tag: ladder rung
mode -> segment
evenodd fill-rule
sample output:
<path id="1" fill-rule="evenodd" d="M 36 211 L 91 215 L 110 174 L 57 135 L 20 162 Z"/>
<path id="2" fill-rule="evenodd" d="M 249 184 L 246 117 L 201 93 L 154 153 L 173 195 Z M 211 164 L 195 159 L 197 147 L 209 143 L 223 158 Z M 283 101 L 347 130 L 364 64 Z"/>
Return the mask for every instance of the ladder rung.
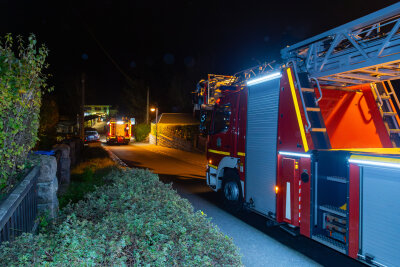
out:
<path id="1" fill-rule="evenodd" d="M 326 128 L 311 128 L 310 131 L 313 132 L 326 132 Z"/>
<path id="2" fill-rule="evenodd" d="M 392 97 L 385 95 L 381 95 L 383 96 L 380 96 L 382 100 L 388 100 Z"/>
<path id="3" fill-rule="evenodd" d="M 306 111 L 316 112 L 320 112 L 320 108 L 318 107 L 306 107 Z"/>
<path id="4" fill-rule="evenodd" d="M 310 92 L 314 93 L 315 92 L 313 88 L 301 88 L 301 91 L 306 92 Z"/>
<path id="5" fill-rule="evenodd" d="M 389 129 L 390 133 L 400 133 L 400 129 Z"/>
<path id="6" fill-rule="evenodd" d="M 395 112 L 383 112 L 383 116 L 395 116 L 398 114 Z"/>

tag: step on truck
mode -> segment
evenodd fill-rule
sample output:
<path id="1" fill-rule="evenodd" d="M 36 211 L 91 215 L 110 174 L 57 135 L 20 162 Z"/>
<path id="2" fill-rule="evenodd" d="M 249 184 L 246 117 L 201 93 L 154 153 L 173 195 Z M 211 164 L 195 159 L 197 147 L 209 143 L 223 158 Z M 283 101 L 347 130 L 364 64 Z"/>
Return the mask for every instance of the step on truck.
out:
<path id="1" fill-rule="evenodd" d="M 194 109 L 200 113 L 201 127 L 208 135 L 206 183 L 215 191 L 221 191 L 225 204 L 235 211 L 244 207 L 305 236 L 362 262 L 378 266 L 398 266 L 400 262 L 400 105 L 398 96 L 400 85 L 400 4 L 398 3 L 336 28 L 280 50 L 283 63 L 268 63 L 231 75 L 209 75 L 208 79 L 199 82 L 194 95 Z"/>

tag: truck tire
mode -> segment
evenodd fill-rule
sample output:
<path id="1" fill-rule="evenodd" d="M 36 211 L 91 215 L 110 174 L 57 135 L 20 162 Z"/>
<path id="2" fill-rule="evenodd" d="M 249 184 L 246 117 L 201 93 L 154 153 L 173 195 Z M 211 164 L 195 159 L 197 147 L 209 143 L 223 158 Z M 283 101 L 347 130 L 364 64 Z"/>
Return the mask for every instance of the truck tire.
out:
<path id="1" fill-rule="evenodd" d="M 239 176 L 236 170 L 228 168 L 224 170 L 224 174 L 222 184 L 222 189 L 221 194 L 224 207 L 230 211 L 234 212 L 238 212 L 242 210 L 243 206 L 243 199 L 242 188 L 240 182 Z"/>

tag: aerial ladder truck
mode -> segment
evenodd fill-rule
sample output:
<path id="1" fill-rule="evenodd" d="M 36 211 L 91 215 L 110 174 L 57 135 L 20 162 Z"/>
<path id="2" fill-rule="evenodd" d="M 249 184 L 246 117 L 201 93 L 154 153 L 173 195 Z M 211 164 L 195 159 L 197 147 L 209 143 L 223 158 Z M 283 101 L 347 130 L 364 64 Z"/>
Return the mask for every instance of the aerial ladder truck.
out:
<path id="1" fill-rule="evenodd" d="M 400 87 L 400 3 L 398 3 L 288 47 L 281 50 L 282 64 L 271 63 L 258 66 L 230 76 L 212 75 L 198 84 L 194 97 L 195 108 L 200 114 L 202 128 L 207 134 L 207 163 L 206 182 L 215 191 L 220 191 L 225 205 L 232 210 L 238 210 L 244 207 L 264 216 L 271 222 L 279 224 L 288 231 L 301 234 L 367 264 L 379 266 L 395 266 L 400 264 L 400 104 L 396 93 Z"/>

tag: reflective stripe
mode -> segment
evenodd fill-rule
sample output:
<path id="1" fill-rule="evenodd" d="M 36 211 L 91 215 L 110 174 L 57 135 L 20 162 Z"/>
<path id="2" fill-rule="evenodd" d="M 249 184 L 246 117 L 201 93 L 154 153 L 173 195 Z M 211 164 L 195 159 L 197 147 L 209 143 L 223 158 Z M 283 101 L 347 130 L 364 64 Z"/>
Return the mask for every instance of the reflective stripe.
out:
<path id="1" fill-rule="evenodd" d="M 214 169 L 218 169 L 218 167 L 214 165 L 208 164 L 208 166 L 214 168 Z"/>
<path id="2" fill-rule="evenodd" d="M 243 152 L 237 152 L 237 155 L 241 156 L 245 156 L 245 153 Z"/>
<path id="3" fill-rule="evenodd" d="M 296 113 L 302 139 L 305 152 L 306 152 L 309 150 L 306 138 L 303 124 L 299 108 L 299 105 L 297 99 L 296 92 L 294 86 L 293 80 L 290 68 L 288 68 L 287 71 L 290 87 L 294 103 Z"/>
<path id="4" fill-rule="evenodd" d="M 230 154 L 230 152 L 221 151 L 210 149 L 207 151 L 209 152 L 218 154 L 227 155 L 229 156 Z"/>

